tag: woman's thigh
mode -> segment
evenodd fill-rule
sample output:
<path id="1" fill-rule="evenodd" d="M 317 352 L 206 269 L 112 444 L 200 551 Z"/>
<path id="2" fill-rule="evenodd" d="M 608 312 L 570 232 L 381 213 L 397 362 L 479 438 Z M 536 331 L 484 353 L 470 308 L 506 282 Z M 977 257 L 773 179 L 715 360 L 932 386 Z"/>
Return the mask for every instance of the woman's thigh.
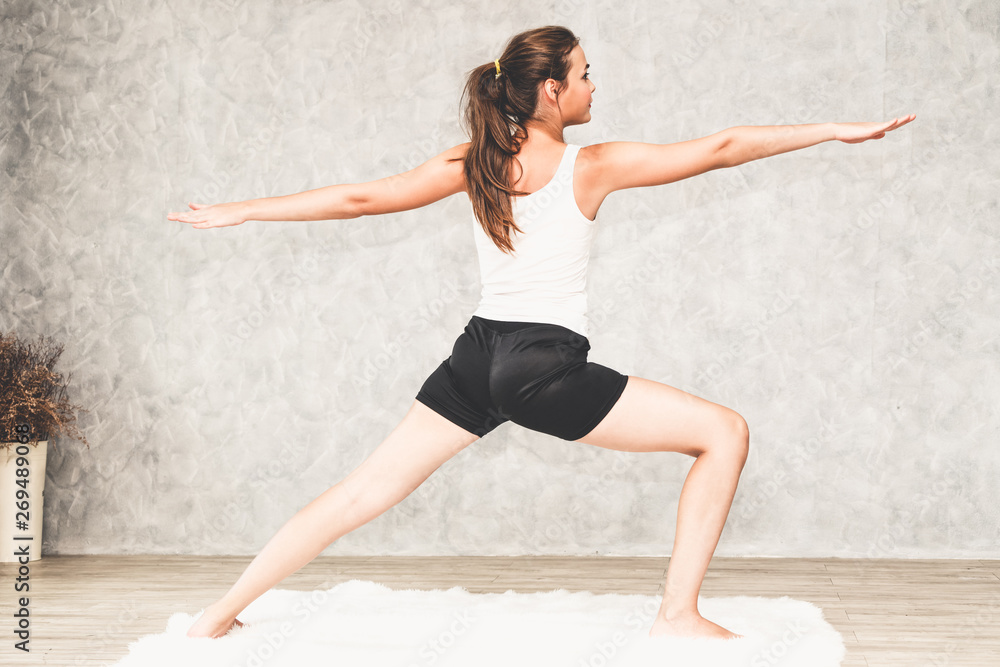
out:
<path id="1" fill-rule="evenodd" d="M 639 452 L 670 451 L 696 456 L 714 447 L 727 447 L 746 455 L 749 437 L 748 427 L 743 417 L 733 410 L 662 383 L 630 375 L 625 389 L 613 407 L 600 423 L 586 435 L 575 441 L 615 450 Z"/>
<path id="2" fill-rule="evenodd" d="M 442 416 L 419 401 L 414 400 L 408 412 L 402 420 L 368 457 L 341 482 L 353 497 L 370 499 L 374 495 L 384 496 L 383 501 L 393 504 L 402 500 L 421 484 L 444 463 L 480 438 Z"/>

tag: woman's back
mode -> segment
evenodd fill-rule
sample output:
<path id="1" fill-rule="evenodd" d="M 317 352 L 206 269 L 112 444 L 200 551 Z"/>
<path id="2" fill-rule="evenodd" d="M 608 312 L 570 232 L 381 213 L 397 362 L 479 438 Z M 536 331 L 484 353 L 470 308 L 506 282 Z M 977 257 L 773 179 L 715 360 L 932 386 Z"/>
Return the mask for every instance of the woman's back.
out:
<path id="1" fill-rule="evenodd" d="M 503 253 L 473 216 L 472 224 L 479 258 L 482 289 L 480 304 L 474 315 L 491 320 L 551 323 L 566 327 L 584 336 L 588 336 L 586 286 L 588 261 L 596 223 L 585 216 L 578 206 L 574 192 L 574 169 L 581 146 L 566 143 L 554 172 L 545 183 L 540 169 L 534 169 L 512 187 L 530 194 L 511 198 L 512 214 L 521 233 L 512 234 L 514 253 Z"/>

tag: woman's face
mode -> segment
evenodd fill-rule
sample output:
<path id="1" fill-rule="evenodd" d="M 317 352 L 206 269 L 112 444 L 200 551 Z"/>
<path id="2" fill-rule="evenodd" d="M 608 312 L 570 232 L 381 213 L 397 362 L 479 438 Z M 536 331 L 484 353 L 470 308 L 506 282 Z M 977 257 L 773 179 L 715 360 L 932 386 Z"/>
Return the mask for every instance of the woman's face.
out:
<path id="1" fill-rule="evenodd" d="M 592 94 L 596 87 L 589 78 L 588 65 L 582 48 L 578 43 L 570 53 L 571 66 L 565 82 L 565 87 L 559 96 L 559 105 L 566 125 L 582 124 L 591 121 L 590 107 L 592 100 Z"/>
<path id="2" fill-rule="evenodd" d="M 582 124 L 591 121 L 590 106 L 592 99 L 592 94 L 596 87 L 589 79 L 588 66 L 582 47 L 578 44 L 570 53 L 570 68 L 557 99 L 551 91 L 554 87 L 554 80 L 548 80 L 543 84 L 546 100 L 545 104 L 550 107 L 552 113 L 558 115 L 562 122 L 563 126 Z"/>

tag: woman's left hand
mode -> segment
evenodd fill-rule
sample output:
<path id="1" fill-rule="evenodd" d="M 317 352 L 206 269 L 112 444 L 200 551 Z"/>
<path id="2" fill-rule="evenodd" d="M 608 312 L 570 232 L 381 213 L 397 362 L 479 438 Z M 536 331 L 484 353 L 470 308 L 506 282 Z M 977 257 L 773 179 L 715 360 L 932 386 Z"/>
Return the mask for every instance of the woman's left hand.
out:
<path id="1" fill-rule="evenodd" d="M 835 139 L 850 144 L 859 143 L 871 139 L 879 139 L 885 136 L 885 133 L 899 128 L 915 119 L 915 113 L 907 116 L 895 118 L 891 121 L 883 122 L 860 122 L 834 123 L 835 129 Z"/>

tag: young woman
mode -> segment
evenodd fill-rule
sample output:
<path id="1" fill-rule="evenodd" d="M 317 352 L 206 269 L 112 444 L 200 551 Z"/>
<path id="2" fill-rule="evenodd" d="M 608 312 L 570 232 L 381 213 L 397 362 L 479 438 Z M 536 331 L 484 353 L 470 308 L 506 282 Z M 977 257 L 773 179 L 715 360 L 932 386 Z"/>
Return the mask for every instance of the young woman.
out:
<path id="1" fill-rule="evenodd" d="M 464 120 L 472 140 L 447 150 L 410 171 L 367 183 L 334 185 L 292 195 L 213 205 L 189 204 L 193 211 L 167 215 L 200 230 L 237 225 L 249 220 L 319 220 L 352 218 L 415 209 L 463 191 L 470 197 L 476 221 L 473 225 L 483 284 L 482 300 L 449 356 L 424 382 L 406 416 L 361 465 L 294 515 L 263 548 L 226 595 L 206 608 L 187 633 L 189 637 L 220 637 L 242 623 L 235 618 L 253 600 L 320 554 L 328 545 L 400 502 L 446 461 L 506 420 L 571 441 L 627 452 L 680 452 L 695 458 L 680 494 L 675 540 L 669 563 L 663 599 L 648 636 L 739 637 L 698 614 L 697 596 L 721 533 L 748 453 L 749 433 L 745 420 L 735 411 L 656 381 L 630 376 L 587 360 L 586 269 L 597 213 L 607 194 L 622 189 L 667 184 L 702 173 L 834 140 L 853 144 L 880 137 L 916 118 L 912 115 L 883 122 L 733 127 L 703 138 L 663 145 L 632 142 L 609 142 L 582 147 L 564 142 L 563 128 L 588 122 L 594 87 L 579 39 L 565 27 L 547 26 L 513 36 L 498 59 L 470 71 L 463 97 L 468 97 Z"/>

